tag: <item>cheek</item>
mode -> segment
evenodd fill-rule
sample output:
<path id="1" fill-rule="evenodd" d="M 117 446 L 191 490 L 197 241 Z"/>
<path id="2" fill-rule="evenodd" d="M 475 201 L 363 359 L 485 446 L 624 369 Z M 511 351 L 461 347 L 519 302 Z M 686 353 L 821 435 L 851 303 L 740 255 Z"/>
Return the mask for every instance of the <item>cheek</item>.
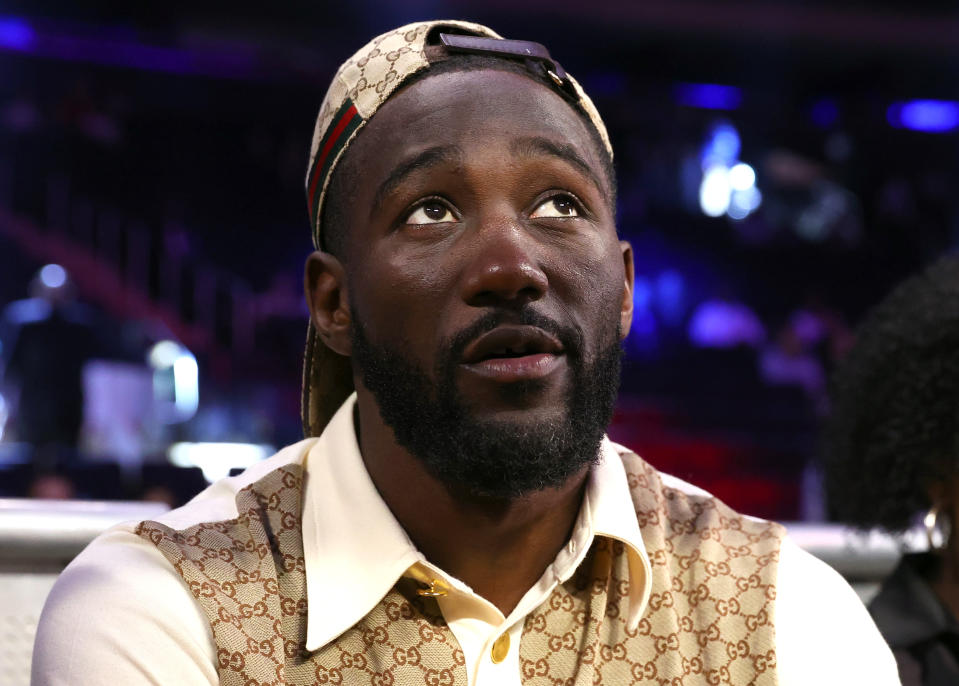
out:
<path id="1" fill-rule="evenodd" d="M 413 262 L 394 258 L 383 260 L 369 260 L 360 268 L 354 298 L 355 306 L 363 318 L 363 324 L 371 334 L 381 341 L 401 339 L 415 347 L 420 342 L 431 337 L 438 327 L 436 323 L 441 311 L 442 295 L 448 293 L 447 276 L 442 269 L 430 269 L 430 262 Z"/>
<path id="2" fill-rule="evenodd" d="M 624 282 L 624 273 L 617 260 L 621 259 L 617 250 L 617 254 L 605 254 L 601 257 L 594 255 L 592 259 L 578 259 L 570 263 L 564 271 L 563 282 L 567 291 L 559 297 L 569 308 L 569 314 L 582 331 L 586 344 L 587 355 L 593 357 L 608 346 L 619 341 L 620 314 Z"/>
<path id="3" fill-rule="evenodd" d="M 619 262 L 620 258 L 618 250 L 604 249 L 583 250 L 569 254 L 556 271 L 555 289 L 562 292 L 562 299 L 581 308 L 591 320 L 603 315 L 612 308 L 618 315 L 625 276 Z"/>

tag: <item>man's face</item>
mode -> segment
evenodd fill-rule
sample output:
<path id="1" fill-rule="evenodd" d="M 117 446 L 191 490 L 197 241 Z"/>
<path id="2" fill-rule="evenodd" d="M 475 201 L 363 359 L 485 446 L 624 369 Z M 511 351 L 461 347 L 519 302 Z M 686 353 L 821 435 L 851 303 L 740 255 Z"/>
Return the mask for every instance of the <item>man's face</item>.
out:
<path id="1" fill-rule="evenodd" d="M 432 75 L 403 90 L 381 108 L 350 149 L 350 162 L 359 181 L 350 200 L 346 263 L 355 370 L 376 399 L 385 421 L 415 455 L 439 446 L 437 461 L 457 460 L 448 452 L 463 441 L 480 445 L 490 433 L 504 440 L 479 446 L 475 462 L 488 464 L 512 445 L 534 438 L 526 452 L 574 452 L 580 461 L 549 475 L 523 477 L 499 495 L 512 495 L 549 484 L 592 460 L 611 411 L 618 375 L 619 343 L 629 326 L 632 275 L 629 248 L 617 240 L 603 163 L 583 120 L 555 92 L 515 73 L 486 70 Z M 461 484 L 476 494 L 496 495 L 496 471 L 513 468 L 503 463 L 484 478 L 489 484 Z M 558 434 L 573 431 L 576 445 L 558 446 Z M 510 455 L 508 463 L 536 461 L 534 455 Z"/>

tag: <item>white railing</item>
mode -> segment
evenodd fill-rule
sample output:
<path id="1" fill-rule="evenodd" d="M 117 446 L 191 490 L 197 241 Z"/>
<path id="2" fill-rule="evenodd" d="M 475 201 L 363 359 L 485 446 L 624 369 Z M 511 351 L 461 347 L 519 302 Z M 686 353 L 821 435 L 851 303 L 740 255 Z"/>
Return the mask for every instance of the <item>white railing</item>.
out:
<path id="1" fill-rule="evenodd" d="M 7 686 L 27 686 L 29 682 L 30 662 L 34 637 L 43 603 L 61 570 L 98 534 L 120 522 L 155 518 L 169 509 L 163 504 L 132 502 L 52 501 L 16 499 L 0 499 L 0 637 L 0 684 Z"/>
<path id="2" fill-rule="evenodd" d="M 786 523 L 790 538 L 805 550 L 826 562 L 851 582 L 875 582 L 885 577 L 895 566 L 904 551 L 916 552 L 927 549 L 924 532 L 912 529 L 901 537 L 878 531 L 860 531 L 840 524 L 808 523 Z"/>
<path id="3" fill-rule="evenodd" d="M 64 501 L 17 499 L 0 499 L 0 574 L 8 565 L 15 564 L 21 568 L 27 561 L 45 562 L 53 560 L 68 562 L 101 532 L 122 521 L 134 521 L 154 518 L 169 509 L 165 504 L 144 502 Z"/>

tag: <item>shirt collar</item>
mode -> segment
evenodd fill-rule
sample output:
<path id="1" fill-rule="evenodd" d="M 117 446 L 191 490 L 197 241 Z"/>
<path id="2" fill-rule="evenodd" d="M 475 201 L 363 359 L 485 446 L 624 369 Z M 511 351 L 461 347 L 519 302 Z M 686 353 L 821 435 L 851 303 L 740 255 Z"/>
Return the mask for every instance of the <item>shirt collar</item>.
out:
<path id="1" fill-rule="evenodd" d="M 634 631 L 650 598 L 652 574 L 651 566 L 642 537 L 624 465 L 616 445 L 605 436 L 600 448 L 599 461 L 591 471 L 584 502 L 583 511 L 589 512 L 592 520 L 592 534 L 607 537 L 623 543 L 628 557 L 629 577 L 629 611 L 627 617 L 627 627 Z"/>
<path id="2" fill-rule="evenodd" d="M 355 394 L 343 404 L 305 457 L 305 479 L 302 523 L 307 593 L 312 605 L 307 618 L 306 650 L 313 651 L 330 642 L 369 613 L 411 566 L 433 568 L 413 544 L 376 489 L 362 461 L 353 421 Z M 630 494 L 625 470 L 614 445 L 604 437 L 597 464 L 593 467 L 571 541 L 552 566 L 559 582 L 567 580 L 585 556 L 596 534 L 624 542 L 629 560 L 630 602 L 627 625 L 634 630 L 649 599 L 651 572 Z M 447 579 L 450 583 L 461 586 L 460 580 Z"/>

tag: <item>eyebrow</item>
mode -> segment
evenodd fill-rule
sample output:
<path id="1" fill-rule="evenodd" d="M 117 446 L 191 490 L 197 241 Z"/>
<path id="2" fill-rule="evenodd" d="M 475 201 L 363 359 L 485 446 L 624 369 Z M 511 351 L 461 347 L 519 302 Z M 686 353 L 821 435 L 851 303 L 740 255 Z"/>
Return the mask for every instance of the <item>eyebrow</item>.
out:
<path id="1" fill-rule="evenodd" d="M 463 150 L 454 144 L 445 146 L 435 146 L 418 153 L 395 166 L 377 190 L 372 202 L 372 211 L 375 212 L 382 204 L 388 195 L 393 191 L 409 176 L 418 171 L 429 169 L 444 163 L 461 160 L 463 156 Z"/>
<path id="2" fill-rule="evenodd" d="M 589 179 L 601 193 L 605 193 L 603 184 L 591 166 L 572 145 L 559 143 L 544 137 L 526 137 L 515 140 L 511 145 L 511 150 L 514 155 L 530 158 L 544 155 L 560 159 L 570 164 Z"/>

